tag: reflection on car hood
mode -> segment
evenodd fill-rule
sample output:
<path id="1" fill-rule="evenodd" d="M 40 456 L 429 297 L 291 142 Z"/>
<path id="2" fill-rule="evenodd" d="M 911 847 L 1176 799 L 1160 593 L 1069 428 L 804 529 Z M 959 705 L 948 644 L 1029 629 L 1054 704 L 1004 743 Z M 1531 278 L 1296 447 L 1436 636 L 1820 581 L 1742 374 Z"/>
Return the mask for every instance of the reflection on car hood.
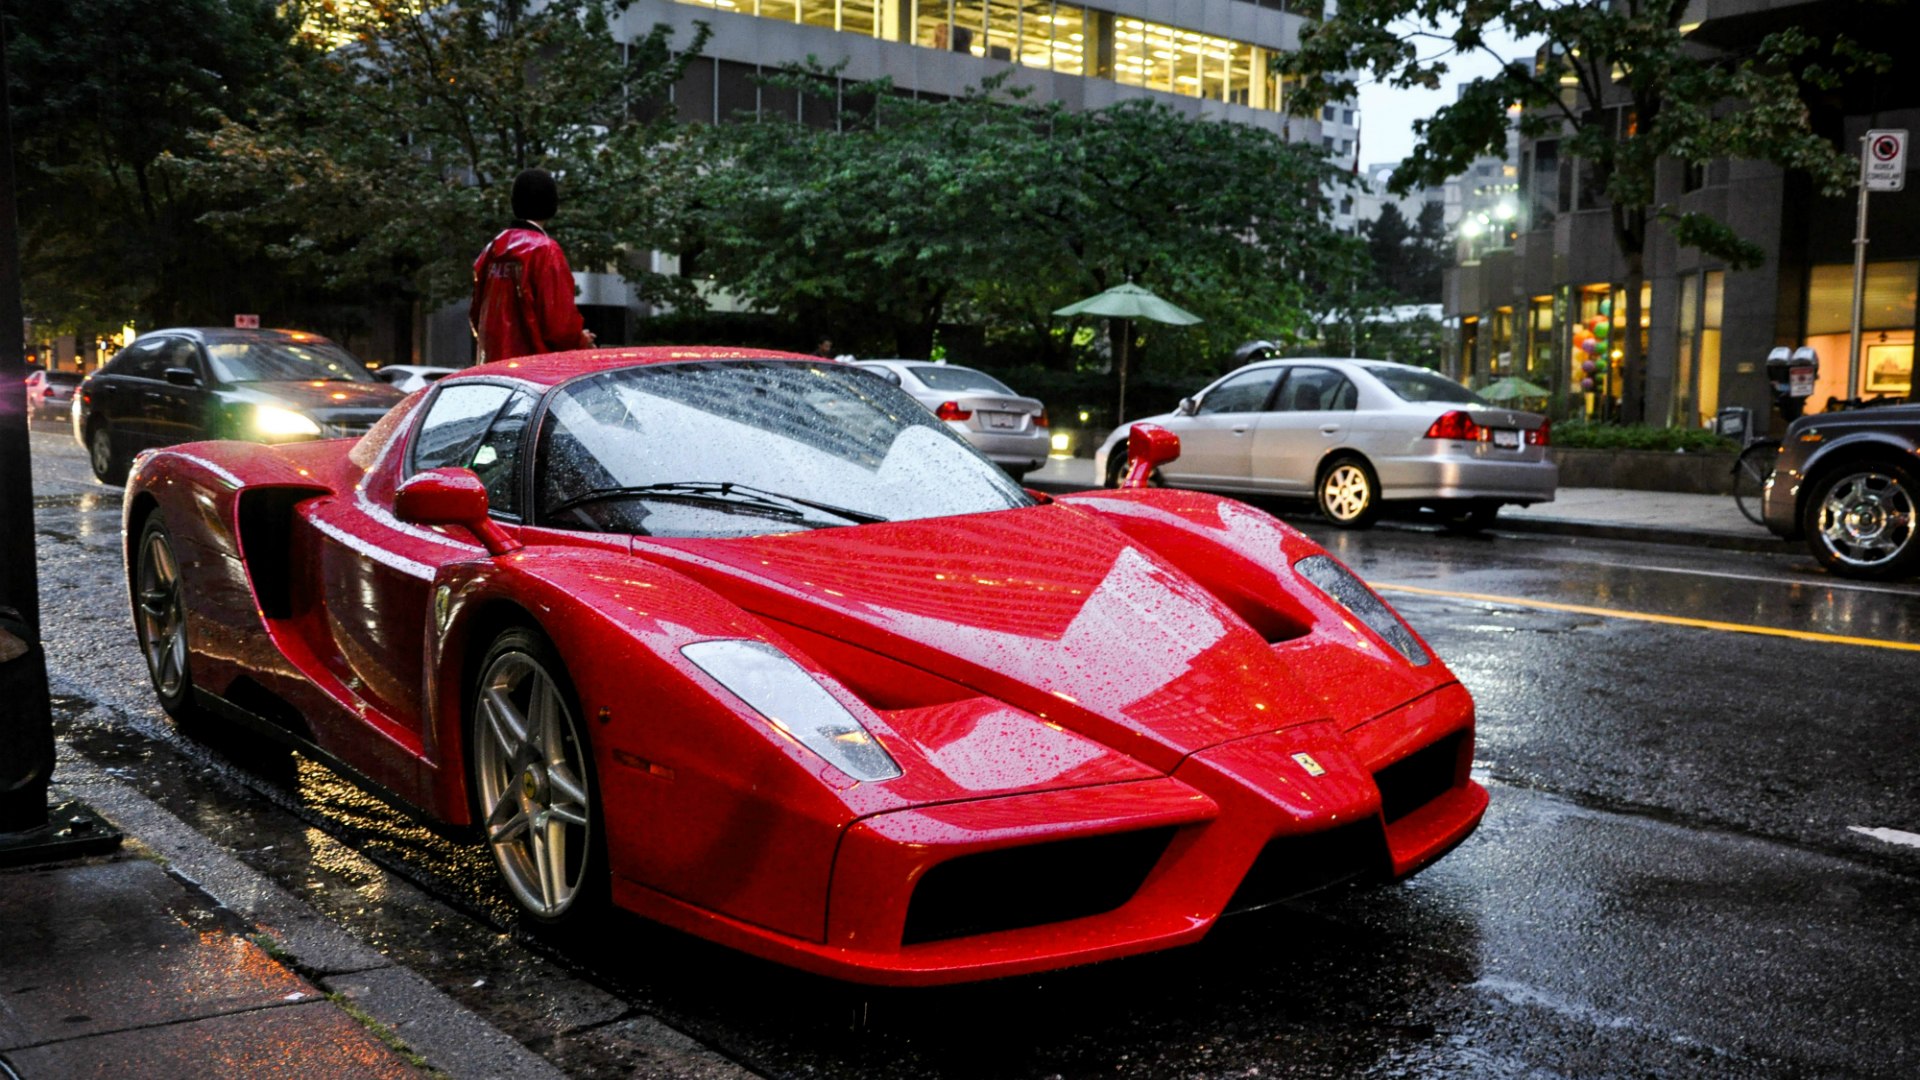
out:
<path id="1" fill-rule="evenodd" d="M 695 578 L 751 611 L 904 661 L 1103 742 L 1157 768 L 1169 769 L 1189 752 L 1324 716 L 1269 643 L 1188 576 L 1099 521 L 1059 505 L 994 513 L 732 540 L 637 541 L 636 551 Z"/>
<path id="2" fill-rule="evenodd" d="M 340 381 L 272 381 L 235 384 L 227 389 L 232 400 L 257 404 L 273 404 L 309 412 L 322 412 L 335 409 L 384 410 L 403 399 L 407 395 L 383 383 L 364 383 Z"/>

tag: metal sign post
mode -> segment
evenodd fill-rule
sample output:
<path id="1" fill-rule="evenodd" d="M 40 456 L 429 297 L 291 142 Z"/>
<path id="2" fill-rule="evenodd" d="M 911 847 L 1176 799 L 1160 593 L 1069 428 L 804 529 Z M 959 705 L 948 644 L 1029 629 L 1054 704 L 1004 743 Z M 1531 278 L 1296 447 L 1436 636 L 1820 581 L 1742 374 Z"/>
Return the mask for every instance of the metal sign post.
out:
<path id="1" fill-rule="evenodd" d="M 1862 140 L 1861 167 L 1854 252 L 1853 287 L 1846 397 L 1851 398 L 1858 396 L 1858 373 L 1862 332 L 1869 193 L 1875 191 L 1898 192 L 1904 187 L 1908 138 L 1907 129 L 1877 129 L 1868 131 Z"/>

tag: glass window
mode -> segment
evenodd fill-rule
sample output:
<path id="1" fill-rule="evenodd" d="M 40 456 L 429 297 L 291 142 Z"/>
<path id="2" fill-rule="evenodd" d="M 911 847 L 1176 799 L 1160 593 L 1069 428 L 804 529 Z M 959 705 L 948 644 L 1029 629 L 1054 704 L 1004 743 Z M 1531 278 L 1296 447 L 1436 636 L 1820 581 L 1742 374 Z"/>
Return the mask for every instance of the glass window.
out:
<path id="1" fill-rule="evenodd" d="M 1481 397 L 1460 384 L 1431 371 L 1384 365 L 1366 365 L 1363 369 L 1380 381 L 1397 397 L 1408 402 L 1438 402 L 1481 405 L 1487 404 Z"/>
<path id="2" fill-rule="evenodd" d="M 519 492 L 519 466 L 524 433 L 533 410 L 534 398 L 531 394 L 517 392 L 495 416 L 467 464 L 487 487 L 490 510 L 517 518 L 521 511 Z"/>
<path id="3" fill-rule="evenodd" d="M 109 374 L 159 380 L 163 378 L 165 350 L 174 339 L 162 337 L 140 339 L 125 349 L 108 363 L 105 370 Z"/>
<path id="4" fill-rule="evenodd" d="M 1698 408 L 1704 418 L 1715 415 L 1719 408 L 1718 386 L 1721 368 L 1721 339 L 1726 275 L 1724 271 L 1709 271 L 1704 276 L 1704 291 L 1702 307 L 1698 369 Z"/>
<path id="5" fill-rule="evenodd" d="M 413 450 L 413 472 L 442 467 L 468 467 L 496 417 L 514 392 L 508 387 L 485 383 L 461 383 L 442 388 L 434 398 L 415 438 Z"/>
<path id="6" fill-rule="evenodd" d="M 1699 275 L 1689 274 L 1681 279 L 1678 317 L 1676 331 L 1676 368 L 1674 382 L 1673 406 L 1669 415 L 1669 423 L 1681 426 L 1696 426 L 1699 418 L 1694 415 L 1692 384 L 1698 333 L 1701 279 Z"/>
<path id="7" fill-rule="evenodd" d="M 848 364 L 736 359 L 628 367 L 577 379 L 555 392 L 538 442 L 541 517 L 555 526 L 665 536 L 737 536 L 991 511 L 1032 505 L 1015 482 L 900 390 Z"/>
<path id="8" fill-rule="evenodd" d="M 223 383 L 324 380 L 328 381 L 377 382 L 359 360 L 335 344 L 318 338 L 250 337 L 208 341 L 207 354 L 216 381 Z"/>
<path id="9" fill-rule="evenodd" d="M 1868 262 L 1863 297 L 1862 330 L 1910 329 L 1915 326 L 1916 273 L 1920 273 L 1920 262 Z M 1851 332 L 1852 270 L 1851 264 L 1818 265 L 1811 270 L 1807 299 L 1807 335 Z"/>
<path id="10" fill-rule="evenodd" d="M 1078 6 L 1055 3 L 1053 7 L 1051 28 L 1053 37 L 1052 70 L 1069 74 L 1080 75 L 1088 73 L 1087 54 L 1094 46 L 1089 29 L 1090 24 L 1086 11 Z"/>
<path id="11" fill-rule="evenodd" d="M 993 377 L 969 368 L 949 365 L 916 365 L 909 369 L 929 389 L 941 391 L 982 391 L 1013 396 L 1019 396 L 1015 392 Z"/>
<path id="12" fill-rule="evenodd" d="M 1264 410 L 1272 389 L 1285 369 L 1280 367 L 1266 367 L 1238 373 L 1206 393 L 1200 402 L 1196 412 L 1203 415 L 1211 414 L 1258 412 Z"/>
<path id="13" fill-rule="evenodd" d="M 163 379 L 166 369 L 182 369 L 191 371 L 204 378 L 198 347 L 193 342 L 183 339 L 172 339 L 162 351 L 162 357 L 160 364 Z"/>
<path id="14" fill-rule="evenodd" d="M 1283 412 L 1330 411 L 1349 411 L 1357 408 L 1357 392 L 1350 380 L 1338 372 L 1329 369 L 1313 367 L 1294 367 L 1291 371 L 1286 383 L 1275 400 L 1273 411 Z"/>

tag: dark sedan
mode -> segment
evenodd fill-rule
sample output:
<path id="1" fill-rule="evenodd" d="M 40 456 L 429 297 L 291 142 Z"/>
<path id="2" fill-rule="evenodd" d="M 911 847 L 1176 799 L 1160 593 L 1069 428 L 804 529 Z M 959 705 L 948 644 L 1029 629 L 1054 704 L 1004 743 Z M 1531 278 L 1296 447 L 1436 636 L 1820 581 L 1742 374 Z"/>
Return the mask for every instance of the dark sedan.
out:
<path id="1" fill-rule="evenodd" d="M 142 450 L 207 439 L 244 439 L 267 442 L 359 436 L 405 395 L 373 377 L 358 358 L 319 335 L 286 330 L 168 329 L 143 334 L 85 380 L 71 412 L 75 436 L 88 451 L 94 474 L 107 483 L 123 483 L 131 459 Z"/>
<path id="2" fill-rule="evenodd" d="M 1801 417 L 1790 425 L 1764 494 L 1765 519 L 1770 530 L 1786 538 L 1805 538 L 1814 557 L 1825 567 L 1845 576 L 1877 578 L 1901 576 L 1920 570 L 1920 446 L 1920 403 L 1820 413 Z"/>

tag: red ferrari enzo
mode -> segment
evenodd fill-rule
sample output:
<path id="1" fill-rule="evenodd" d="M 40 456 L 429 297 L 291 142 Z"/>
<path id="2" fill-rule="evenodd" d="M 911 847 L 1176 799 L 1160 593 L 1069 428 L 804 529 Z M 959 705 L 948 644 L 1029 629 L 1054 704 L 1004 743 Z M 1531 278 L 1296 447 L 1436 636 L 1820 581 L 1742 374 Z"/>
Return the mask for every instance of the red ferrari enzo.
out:
<path id="1" fill-rule="evenodd" d="M 510 894 L 535 923 L 574 923 L 603 902 L 786 964 L 858 982 L 928 985 L 1043 970 L 1198 941 L 1218 918 L 1350 879 L 1397 880 L 1435 860 L 1476 828 L 1488 796 L 1470 777 L 1474 705 L 1462 685 L 1383 601 L 1312 541 L 1266 514 L 1218 496 L 1141 487 L 1053 498 L 1025 491 L 898 388 L 855 366 L 757 351 L 657 348 L 568 353 L 472 368 L 411 396 L 357 442 L 185 444 L 144 455 L 126 488 L 125 549 L 138 633 L 161 704 L 177 718 L 211 714 L 283 737 L 432 821 L 470 829 L 490 846 Z M 1143 430 L 1135 454 L 1149 468 L 1178 449 Z"/>

